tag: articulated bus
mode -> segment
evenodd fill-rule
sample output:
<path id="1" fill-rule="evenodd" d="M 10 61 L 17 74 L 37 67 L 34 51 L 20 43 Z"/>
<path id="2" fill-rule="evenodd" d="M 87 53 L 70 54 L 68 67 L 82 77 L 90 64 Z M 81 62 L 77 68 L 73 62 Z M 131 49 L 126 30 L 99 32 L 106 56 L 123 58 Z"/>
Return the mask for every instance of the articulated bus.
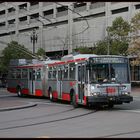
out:
<path id="1" fill-rule="evenodd" d="M 129 103 L 134 100 L 131 94 L 131 89 L 130 74 L 129 61 L 127 57 L 114 55 L 105 55 L 83 54 L 78 54 L 74 55 L 70 54 L 63 57 L 59 60 L 50 60 L 39 62 L 22 64 L 13 66 L 11 65 L 9 69 L 8 77 L 7 82 L 8 80 L 8 85 L 7 90 L 10 92 L 19 94 L 17 96 L 28 95 L 41 96 L 48 97 L 51 101 L 55 101 L 60 100 L 69 101 L 74 107 L 78 107 L 78 105 L 83 105 L 87 106 L 96 105 L 106 105 L 111 108 L 117 104 Z"/>

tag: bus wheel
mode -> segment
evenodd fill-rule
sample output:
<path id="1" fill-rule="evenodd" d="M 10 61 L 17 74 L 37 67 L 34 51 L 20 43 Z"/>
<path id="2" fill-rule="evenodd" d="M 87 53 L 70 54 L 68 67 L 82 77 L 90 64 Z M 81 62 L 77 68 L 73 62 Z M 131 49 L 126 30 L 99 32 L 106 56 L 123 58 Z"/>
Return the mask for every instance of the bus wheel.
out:
<path id="1" fill-rule="evenodd" d="M 78 107 L 78 103 L 76 103 L 76 95 L 74 93 L 72 96 L 72 104 L 74 108 L 77 108 Z"/>
<path id="2" fill-rule="evenodd" d="M 21 88 L 17 88 L 17 93 L 18 97 L 22 97 L 22 95 Z"/>

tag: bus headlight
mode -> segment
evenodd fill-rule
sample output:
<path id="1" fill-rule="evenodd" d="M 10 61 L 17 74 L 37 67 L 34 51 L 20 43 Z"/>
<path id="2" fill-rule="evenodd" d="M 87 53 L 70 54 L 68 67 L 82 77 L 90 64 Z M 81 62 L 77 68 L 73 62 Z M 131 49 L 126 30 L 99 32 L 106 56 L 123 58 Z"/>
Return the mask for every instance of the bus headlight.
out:
<path id="1" fill-rule="evenodd" d="M 129 95 L 131 93 L 127 92 L 124 92 L 126 91 L 122 92 L 122 95 Z"/>
<path id="2" fill-rule="evenodd" d="M 96 96 L 100 95 L 100 92 L 95 92 L 91 93 L 91 96 Z"/>

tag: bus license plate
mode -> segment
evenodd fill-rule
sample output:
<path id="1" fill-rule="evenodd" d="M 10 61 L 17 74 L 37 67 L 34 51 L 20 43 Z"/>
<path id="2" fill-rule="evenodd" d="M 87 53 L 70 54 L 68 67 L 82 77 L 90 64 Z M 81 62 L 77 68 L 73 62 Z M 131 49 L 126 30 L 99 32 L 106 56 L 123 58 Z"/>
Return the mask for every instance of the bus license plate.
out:
<path id="1" fill-rule="evenodd" d="M 112 94 L 116 92 L 116 89 L 113 87 L 107 87 L 106 90 L 106 92 Z"/>

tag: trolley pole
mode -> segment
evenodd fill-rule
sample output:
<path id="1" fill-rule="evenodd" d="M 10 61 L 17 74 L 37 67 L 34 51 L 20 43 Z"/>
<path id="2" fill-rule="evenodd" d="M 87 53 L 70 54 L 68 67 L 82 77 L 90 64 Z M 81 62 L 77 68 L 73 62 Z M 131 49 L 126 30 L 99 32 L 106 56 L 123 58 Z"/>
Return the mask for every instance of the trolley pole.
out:
<path id="1" fill-rule="evenodd" d="M 31 36 L 31 43 L 33 43 L 33 54 L 35 54 L 35 43 L 37 43 L 37 39 L 38 37 L 36 33 L 36 30 L 34 28 Z"/>

